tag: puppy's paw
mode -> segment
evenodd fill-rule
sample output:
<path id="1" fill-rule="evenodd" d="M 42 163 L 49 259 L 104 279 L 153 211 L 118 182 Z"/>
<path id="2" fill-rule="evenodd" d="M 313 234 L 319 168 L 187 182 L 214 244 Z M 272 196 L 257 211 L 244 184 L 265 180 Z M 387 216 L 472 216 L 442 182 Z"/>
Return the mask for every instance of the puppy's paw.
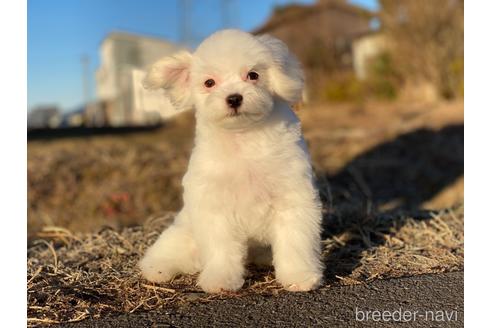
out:
<path id="1" fill-rule="evenodd" d="M 173 278 L 177 271 L 174 270 L 161 259 L 160 261 L 146 256 L 139 263 L 139 267 L 142 273 L 142 276 L 147 280 L 151 282 L 168 282 Z"/>
<path id="2" fill-rule="evenodd" d="M 283 286 L 286 290 L 294 292 L 301 292 L 313 290 L 317 288 L 322 284 L 323 278 L 322 274 L 317 272 L 297 272 L 285 275 L 284 274 L 282 278 L 278 278 L 279 281 Z"/>
<path id="3" fill-rule="evenodd" d="M 242 273 L 226 272 L 223 270 L 218 271 L 218 270 L 205 269 L 200 275 L 198 280 L 198 284 L 205 292 L 210 293 L 219 293 L 222 291 L 236 291 L 240 289 L 244 284 L 244 280 L 242 276 Z"/>

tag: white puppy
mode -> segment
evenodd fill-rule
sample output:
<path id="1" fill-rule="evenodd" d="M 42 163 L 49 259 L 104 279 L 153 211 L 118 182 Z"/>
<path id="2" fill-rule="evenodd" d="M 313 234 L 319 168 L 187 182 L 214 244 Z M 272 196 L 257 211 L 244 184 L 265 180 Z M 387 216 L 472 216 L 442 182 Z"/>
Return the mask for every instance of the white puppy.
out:
<path id="1" fill-rule="evenodd" d="M 145 278 L 154 282 L 166 282 L 178 273 L 200 273 L 198 283 L 206 292 L 235 291 L 243 286 L 246 260 L 250 259 L 256 263 L 273 262 L 277 281 L 290 291 L 306 291 L 318 287 L 322 279 L 322 265 L 320 259 L 321 204 L 314 184 L 309 155 L 302 135 L 299 121 L 288 105 L 300 100 L 303 88 L 303 74 L 299 64 L 280 40 L 265 35 L 257 37 L 239 30 L 224 30 L 211 35 L 191 54 L 184 51 L 154 64 L 144 82 L 148 89 L 163 88 L 177 109 L 196 108 L 196 131 L 195 144 L 187 172 L 183 179 L 184 193 L 184 206 L 171 225 L 148 250 L 139 264 Z"/>

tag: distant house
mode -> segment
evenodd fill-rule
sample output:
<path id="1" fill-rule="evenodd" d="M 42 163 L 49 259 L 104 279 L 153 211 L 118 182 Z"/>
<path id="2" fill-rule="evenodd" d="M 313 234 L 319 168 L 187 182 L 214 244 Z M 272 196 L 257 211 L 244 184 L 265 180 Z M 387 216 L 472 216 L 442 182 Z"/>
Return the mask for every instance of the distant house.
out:
<path id="1" fill-rule="evenodd" d="M 86 108 L 87 107 L 83 106 L 72 111 L 65 113 L 62 117 L 62 121 L 60 125 L 61 128 L 68 128 L 79 127 L 88 125 L 85 118 L 86 114 Z"/>
<path id="2" fill-rule="evenodd" d="M 323 72 L 347 69 L 351 70 L 353 66 L 352 43 L 357 36 L 371 31 L 370 23 L 374 17 L 374 13 L 357 6 L 352 5 L 343 0 L 318 0 L 314 5 L 304 5 L 294 4 L 277 8 L 267 22 L 262 26 L 254 31 L 255 34 L 270 34 L 284 41 L 299 59 L 307 71 Z"/>
<path id="3" fill-rule="evenodd" d="M 352 45 L 353 59 L 353 63 L 355 74 L 358 79 L 363 80 L 367 78 L 369 74 L 368 68 L 371 60 L 385 51 L 388 50 L 389 44 L 388 38 L 383 34 L 379 32 L 373 32 L 362 35 L 355 39 Z"/>
<path id="4" fill-rule="evenodd" d="M 168 100 L 163 95 L 161 91 L 150 91 L 142 89 L 141 82 L 144 75 L 143 71 L 150 65 L 162 57 L 170 55 L 180 50 L 180 46 L 159 38 L 144 36 L 121 32 L 115 32 L 108 35 L 103 41 L 100 48 L 101 64 L 96 73 L 96 88 L 99 101 L 87 107 L 87 124 L 97 126 L 106 125 L 113 126 L 136 125 L 143 125 L 156 123 L 175 114 L 174 109 Z"/>
<path id="5" fill-rule="evenodd" d="M 28 114 L 27 123 L 28 129 L 49 128 L 56 128 L 61 124 L 62 116 L 57 106 L 51 105 L 47 106 L 39 106 L 31 110 Z"/>

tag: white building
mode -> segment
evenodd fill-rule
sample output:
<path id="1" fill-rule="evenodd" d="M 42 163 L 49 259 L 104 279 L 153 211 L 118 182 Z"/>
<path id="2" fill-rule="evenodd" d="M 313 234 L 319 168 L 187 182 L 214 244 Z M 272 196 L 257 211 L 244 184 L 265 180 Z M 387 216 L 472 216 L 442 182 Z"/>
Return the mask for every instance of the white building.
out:
<path id="1" fill-rule="evenodd" d="M 61 121 L 61 114 L 59 110 L 56 105 L 48 105 L 44 106 L 39 106 L 31 110 L 28 114 L 27 121 L 27 125 L 28 129 L 45 128 L 56 128 L 60 125 Z"/>
<path id="2" fill-rule="evenodd" d="M 388 43 L 387 39 L 384 34 L 378 33 L 371 33 L 362 36 L 354 40 L 352 44 L 353 61 L 353 65 L 356 76 L 358 79 L 363 80 L 367 78 L 369 73 L 369 65 L 371 60 L 380 54 L 388 49 Z"/>
<path id="3" fill-rule="evenodd" d="M 100 47 L 101 64 L 96 73 L 96 85 L 98 100 L 97 105 L 91 107 L 88 113 L 88 121 L 90 125 L 105 125 L 116 126 L 153 124 L 177 114 L 171 104 L 161 91 L 150 91 L 143 89 L 141 82 L 146 68 L 161 58 L 172 54 L 183 48 L 162 39 L 120 32 L 115 32 L 108 35 L 103 41 Z"/>

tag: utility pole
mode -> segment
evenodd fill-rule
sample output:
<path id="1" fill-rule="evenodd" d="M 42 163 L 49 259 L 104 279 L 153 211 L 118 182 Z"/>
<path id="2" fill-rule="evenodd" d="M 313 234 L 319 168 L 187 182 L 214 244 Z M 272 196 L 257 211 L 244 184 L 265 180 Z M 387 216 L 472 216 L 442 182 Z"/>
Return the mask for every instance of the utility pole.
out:
<path id="1" fill-rule="evenodd" d="M 222 23 L 222 27 L 225 28 L 230 28 L 231 26 L 231 0 L 221 0 L 221 5 Z"/>
<path id="2" fill-rule="evenodd" d="M 180 14 L 181 18 L 180 23 L 180 40 L 184 45 L 189 46 L 191 45 L 191 23 L 190 19 L 191 7 L 191 0 L 180 0 Z"/>
<path id="3" fill-rule="evenodd" d="M 90 70 L 89 72 L 90 61 L 89 57 L 87 54 L 83 54 L 81 57 L 82 72 L 83 92 L 83 100 L 86 106 L 90 101 Z"/>

